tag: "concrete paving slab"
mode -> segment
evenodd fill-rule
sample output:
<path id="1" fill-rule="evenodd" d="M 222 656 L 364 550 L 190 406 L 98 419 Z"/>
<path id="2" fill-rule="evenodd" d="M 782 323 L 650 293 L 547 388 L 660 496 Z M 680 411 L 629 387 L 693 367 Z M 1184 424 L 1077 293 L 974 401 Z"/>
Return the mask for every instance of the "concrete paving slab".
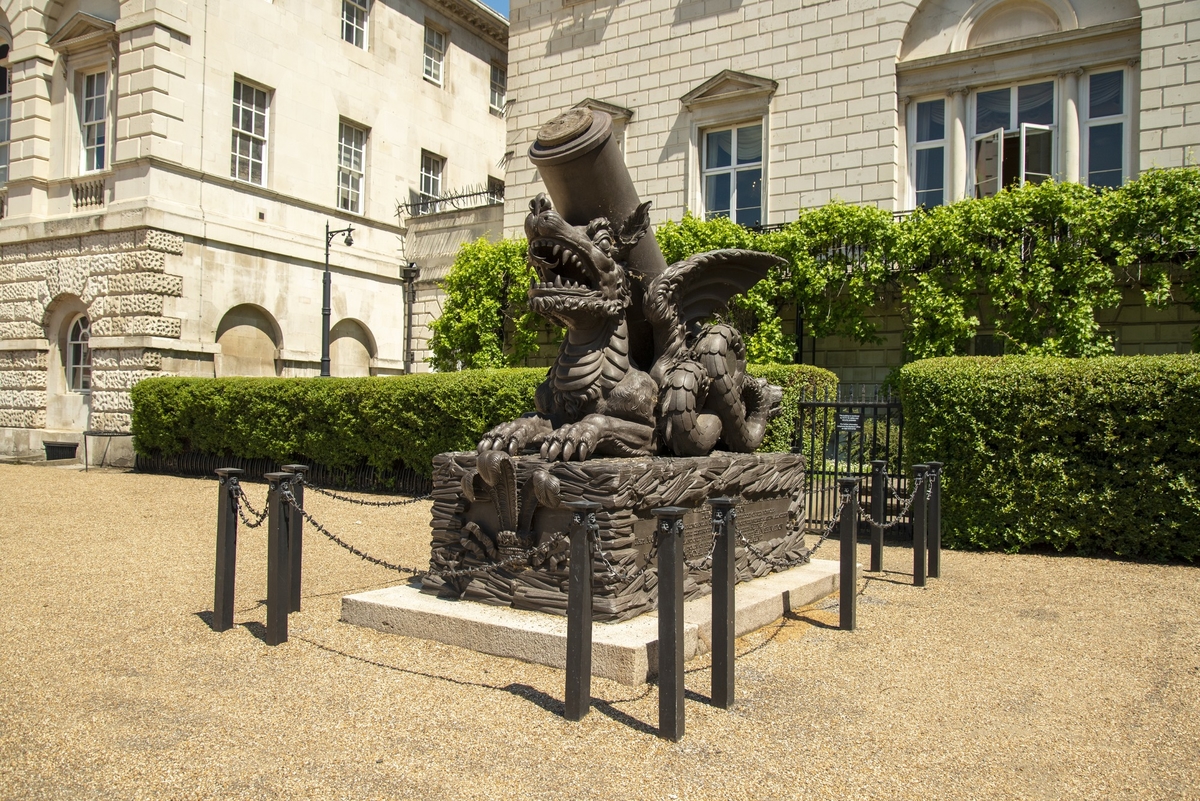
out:
<path id="1" fill-rule="evenodd" d="M 488 605 L 471 601 L 443 599 L 421 593 L 416 586 L 403 585 L 342 597 L 342 621 L 386 632 L 433 640 L 486 653 L 559 668 L 565 668 L 567 618 L 543 613 Z M 737 636 L 742 636 L 780 619 L 786 612 L 803 607 L 839 590 L 839 562 L 815 559 L 808 564 L 737 585 L 735 623 Z M 593 624 L 592 674 L 628 685 L 640 685 L 657 673 L 657 614 L 652 611 L 626 622 Z M 711 650 L 711 595 L 685 603 L 684 658 L 688 660 Z"/>

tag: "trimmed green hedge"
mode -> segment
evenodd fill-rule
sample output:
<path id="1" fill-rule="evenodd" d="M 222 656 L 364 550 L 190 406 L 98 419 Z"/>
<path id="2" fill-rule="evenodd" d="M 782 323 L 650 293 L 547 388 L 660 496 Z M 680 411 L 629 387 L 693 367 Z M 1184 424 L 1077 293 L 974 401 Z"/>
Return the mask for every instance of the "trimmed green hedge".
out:
<path id="1" fill-rule="evenodd" d="M 1026 357 L 929 359 L 904 366 L 897 377 L 905 413 L 906 456 L 915 464 L 936 459 L 947 463 L 943 494 L 943 537 L 948 546 L 1003 549 L 1012 552 L 1043 544 L 1084 553 L 1111 552 L 1125 557 L 1194 561 L 1200 553 L 1200 355 L 1079 359 Z"/>
<path id="2" fill-rule="evenodd" d="M 304 458 L 335 468 L 353 468 L 365 463 L 381 470 L 405 465 L 424 475 L 431 475 L 431 457 L 441 452 L 473 448 L 483 431 L 532 409 L 535 388 L 545 377 L 545 370 L 532 368 L 368 378 L 148 378 L 132 388 L 134 446 L 138 453 L 172 455 L 188 450 L 250 458 L 268 458 L 281 462 Z"/>
<path id="3" fill-rule="evenodd" d="M 540 367 L 370 378 L 150 378 L 132 388 L 134 448 L 142 455 L 171 455 L 192 451 L 247 458 L 270 458 L 280 463 L 304 458 L 332 468 L 354 468 L 366 463 L 380 470 L 406 466 L 428 477 L 433 456 L 441 452 L 473 449 L 484 431 L 533 409 L 535 389 L 547 373 Z M 765 447 L 788 451 L 797 419 L 794 400 L 804 387 L 837 383 L 832 373 L 812 366 L 751 366 L 750 373 L 766 377 L 785 387 L 785 412 L 771 425 Z"/>

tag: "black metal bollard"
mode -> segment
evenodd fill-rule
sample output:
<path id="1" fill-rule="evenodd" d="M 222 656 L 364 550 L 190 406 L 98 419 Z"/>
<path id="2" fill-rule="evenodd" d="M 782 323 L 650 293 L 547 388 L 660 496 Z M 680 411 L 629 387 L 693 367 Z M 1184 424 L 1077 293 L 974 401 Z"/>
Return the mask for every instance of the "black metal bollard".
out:
<path id="1" fill-rule="evenodd" d="M 928 520 L 927 524 L 929 534 L 928 575 L 932 578 L 940 578 L 941 538 L 941 522 L 940 507 L 941 489 L 944 463 L 932 461 L 929 464 L 930 470 L 931 492 L 929 493 Z"/>
<path id="2" fill-rule="evenodd" d="M 856 549 L 859 509 L 857 477 L 842 477 L 838 479 L 840 496 L 845 499 L 840 519 L 839 536 L 840 540 L 839 597 L 839 625 L 842 630 L 853 631 L 856 627 L 857 573 Z"/>
<path id="3" fill-rule="evenodd" d="M 601 509 L 601 504 L 587 501 L 576 501 L 563 504 L 573 512 L 569 529 L 570 551 L 568 597 L 565 708 L 565 719 L 573 721 L 580 721 L 590 710 L 590 694 L 592 631 L 592 595 L 593 565 L 589 540 L 598 530 L 595 513 Z"/>
<path id="4" fill-rule="evenodd" d="M 658 520 L 659 543 L 657 560 L 658 580 L 658 651 L 659 685 L 659 736 L 676 742 L 682 739 L 685 729 L 684 720 L 683 597 L 684 570 L 683 557 L 683 517 L 687 510 L 680 507 L 662 507 L 651 510 Z"/>
<path id="5" fill-rule="evenodd" d="M 883 554 L 884 528 L 886 512 L 887 460 L 871 460 L 871 516 L 875 522 L 871 525 L 870 572 L 879 572 L 883 571 Z"/>
<path id="6" fill-rule="evenodd" d="M 264 477 L 268 482 L 268 559 L 266 644 L 274 646 L 288 641 L 288 616 L 290 609 L 290 580 L 289 533 L 290 511 L 282 490 L 292 480 L 293 474 L 281 472 L 266 473 Z"/>
<path id="7" fill-rule="evenodd" d="M 735 499 L 719 496 L 708 501 L 712 508 L 712 522 L 715 539 L 712 569 L 712 662 L 711 699 L 715 706 L 726 709 L 733 705 L 735 694 L 735 610 L 736 520 Z"/>
<path id="8" fill-rule="evenodd" d="M 912 509 L 914 566 L 913 575 L 913 585 L 922 587 L 926 585 L 927 567 L 927 501 L 926 496 L 929 466 L 925 464 L 913 465 L 914 475 L 914 497 Z"/>
<path id="9" fill-rule="evenodd" d="M 304 508 L 304 493 L 305 475 L 309 469 L 308 465 L 298 464 L 281 465 L 281 471 L 294 475 L 291 485 L 292 492 L 296 502 L 296 507 L 289 507 L 289 537 L 290 589 L 290 612 L 299 612 L 301 608 L 303 529 L 304 518 L 300 511 Z"/>
<path id="10" fill-rule="evenodd" d="M 239 488 L 238 477 L 245 472 L 237 468 L 220 468 L 215 471 L 219 478 L 219 484 L 213 614 L 212 627 L 214 631 L 222 632 L 233 628 L 238 517 L 235 496 Z"/>

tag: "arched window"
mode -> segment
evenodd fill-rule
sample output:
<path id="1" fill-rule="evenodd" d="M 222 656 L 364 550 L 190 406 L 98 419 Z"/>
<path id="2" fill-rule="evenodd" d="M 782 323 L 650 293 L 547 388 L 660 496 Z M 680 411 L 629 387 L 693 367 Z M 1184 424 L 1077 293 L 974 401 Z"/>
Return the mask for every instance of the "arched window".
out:
<path id="1" fill-rule="evenodd" d="M 92 361 L 89 343 L 90 335 L 90 322 L 87 316 L 81 315 L 74 318 L 69 328 L 66 371 L 70 390 L 78 392 L 90 392 Z"/>

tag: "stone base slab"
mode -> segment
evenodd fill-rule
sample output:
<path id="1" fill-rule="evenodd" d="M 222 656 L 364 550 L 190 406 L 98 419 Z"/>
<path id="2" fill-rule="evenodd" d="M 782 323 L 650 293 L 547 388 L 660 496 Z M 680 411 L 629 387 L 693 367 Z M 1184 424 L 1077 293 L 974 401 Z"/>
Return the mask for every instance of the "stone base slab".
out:
<path id="1" fill-rule="evenodd" d="M 403 585 L 342 597 L 342 621 L 390 633 L 422 638 L 490 654 L 565 669 L 567 622 L 563 616 L 430 596 L 414 586 Z M 839 565 L 837 561 L 815 560 L 807 564 L 736 585 L 736 636 L 742 636 L 778 620 L 786 612 L 803 607 L 839 590 Z M 593 624 L 592 674 L 628 685 L 640 685 L 657 673 L 657 612 L 652 611 L 623 622 Z M 685 602 L 684 659 L 689 660 L 711 650 L 711 595 Z"/>

